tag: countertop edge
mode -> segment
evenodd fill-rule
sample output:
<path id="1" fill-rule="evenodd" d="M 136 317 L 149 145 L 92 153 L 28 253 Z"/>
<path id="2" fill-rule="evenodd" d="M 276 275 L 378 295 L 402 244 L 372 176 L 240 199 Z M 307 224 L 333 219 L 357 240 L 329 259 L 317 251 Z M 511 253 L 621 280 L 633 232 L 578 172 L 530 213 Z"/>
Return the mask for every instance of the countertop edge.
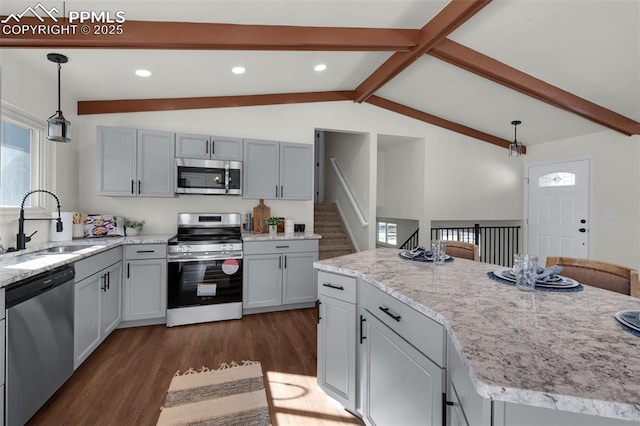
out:
<path id="1" fill-rule="evenodd" d="M 430 308 L 421 304 L 402 294 L 387 287 L 382 283 L 370 278 L 363 272 L 342 267 L 326 265 L 319 261 L 314 263 L 314 268 L 321 271 L 336 273 L 362 279 L 366 283 L 370 284 L 401 302 L 444 326 L 451 340 L 467 371 L 469 377 L 478 395 L 487 399 L 499 401 L 567 411 L 581 414 L 592 415 L 625 420 L 640 421 L 640 407 L 636 405 L 609 401 L 597 400 L 586 398 L 507 387 L 488 384 L 479 380 L 452 328 L 446 318 Z"/>

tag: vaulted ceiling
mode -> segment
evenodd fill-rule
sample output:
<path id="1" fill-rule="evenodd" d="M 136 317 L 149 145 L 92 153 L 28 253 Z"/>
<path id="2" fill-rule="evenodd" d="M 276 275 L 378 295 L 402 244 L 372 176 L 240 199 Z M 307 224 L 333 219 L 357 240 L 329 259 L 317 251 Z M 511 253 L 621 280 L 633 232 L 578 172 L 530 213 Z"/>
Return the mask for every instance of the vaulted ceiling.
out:
<path id="1" fill-rule="evenodd" d="M 512 120 L 522 120 L 517 136 L 526 146 L 610 129 L 628 135 L 640 134 L 640 1 L 636 0 L 501 0 L 283 0 L 157 1 L 99 2 L 85 1 L 43 2 L 44 7 L 61 10 L 125 11 L 122 35 L 35 35 L 31 32 L 15 34 L 0 33 L 0 59 L 55 73 L 45 54 L 54 51 L 66 54 L 70 62 L 62 67 L 65 89 L 78 100 L 78 114 L 228 107 L 287 103 L 349 101 L 369 104 L 506 147 L 513 138 Z M 22 13 L 33 2 L 2 0 L 0 15 Z M 132 73 L 136 68 L 150 69 L 154 75 L 143 80 Z M 40 24 L 36 17 L 25 13 L 19 23 Z M 239 64 L 248 70 L 244 75 L 234 75 L 229 70 Z M 326 63 L 327 70 L 319 73 L 312 70 L 317 63 Z"/>

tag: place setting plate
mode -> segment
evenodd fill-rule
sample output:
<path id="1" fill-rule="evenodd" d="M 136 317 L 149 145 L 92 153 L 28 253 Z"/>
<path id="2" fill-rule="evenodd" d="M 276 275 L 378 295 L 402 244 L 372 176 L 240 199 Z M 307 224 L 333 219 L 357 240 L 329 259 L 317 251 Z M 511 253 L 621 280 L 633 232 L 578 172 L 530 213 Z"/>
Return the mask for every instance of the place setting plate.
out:
<path id="1" fill-rule="evenodd" d="M 428 254 L 426 255 L 415 255 L 410 252 L 411 251 L 404 250 L 399 252 L 399 256 L 404 259 L 416 261 L 429 262 L 433 262 L 433 256 Z M 454 259 L 450 256 L 445 254 L 445 262 L 453 260 Z M 427 252 L 425 253 L 429 253 L 431 252 Z"/>
<path id="2" fill-rule="evenodd" d="M 563 289 L 567 289 L 577 287 L 580 285 L 578 282 L 570 278 L 559 275 L 553 275 L 543 280 L 536 280 L 535 286 L 540 288 Z M 499 277 L 514 283 L 516 282 L 516 277 L 511 268 L 504 268 L 493 273 Z"/>
<path id="3" fill-rule="evenodd" d="M 639 333 L 640 333 L 640 311 L 620 311 L 615 314 L 615 319 L 623 325 Z"/>

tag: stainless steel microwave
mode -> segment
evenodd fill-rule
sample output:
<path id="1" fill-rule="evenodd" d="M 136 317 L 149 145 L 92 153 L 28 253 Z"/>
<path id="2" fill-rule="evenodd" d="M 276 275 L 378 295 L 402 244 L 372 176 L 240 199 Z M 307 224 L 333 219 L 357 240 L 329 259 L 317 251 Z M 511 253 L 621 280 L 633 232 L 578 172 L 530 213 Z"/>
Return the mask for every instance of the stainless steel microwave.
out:
<path id="1" fill-rule="evenodd" d="M 175 192 L 181 194 L 207 194 L 242 195 L 242 162 L 236 161 L 213 160 L 191 159 L 176 158 L 175 188 Z"/>

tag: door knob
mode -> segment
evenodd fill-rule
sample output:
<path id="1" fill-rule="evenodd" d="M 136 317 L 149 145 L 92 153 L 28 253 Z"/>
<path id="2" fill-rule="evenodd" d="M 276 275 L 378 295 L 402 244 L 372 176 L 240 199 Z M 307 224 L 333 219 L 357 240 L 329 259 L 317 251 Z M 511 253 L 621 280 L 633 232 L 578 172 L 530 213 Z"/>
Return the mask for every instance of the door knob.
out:
<path id="1" fill-rule="evenodd" d="M 579 232 L 583 233 L 587 231 L 586 230 L 585 228 L 581 228 L 580 227 Z"/>
<path id="2" fill-rule="evenodd" d="M 581 219 L 580 222 L 581 223 L 583 224 L 587 222 L 586 221 L 585 219 Z"/>

